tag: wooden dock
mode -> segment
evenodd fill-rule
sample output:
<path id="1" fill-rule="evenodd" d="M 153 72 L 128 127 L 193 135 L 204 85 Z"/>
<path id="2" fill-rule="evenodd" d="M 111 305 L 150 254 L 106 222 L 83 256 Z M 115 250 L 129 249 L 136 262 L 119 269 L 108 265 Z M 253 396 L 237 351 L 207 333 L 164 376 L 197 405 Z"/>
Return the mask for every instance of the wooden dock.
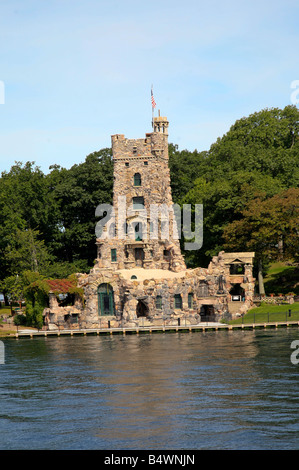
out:
<path id="1" fill-rule="evenodd" d="M 175 326 L 152 326 L 140 327 L 118 328 L 79 329 L 43 330 L 21 330 L 14 334 L 12 334 L 8 337 L 21 338 L 48 337 L 82 336 L 93 335 L 118 335 L 143 334 L 166 333 L 189 332 L 224 331 L 235 331 L 273 328 L 292 327 L 299 327 L 299 321 L 287 321 L 283 322 L 278 322 L 243 324 L 211 324 L 200 323 L 195 325 Z"/>

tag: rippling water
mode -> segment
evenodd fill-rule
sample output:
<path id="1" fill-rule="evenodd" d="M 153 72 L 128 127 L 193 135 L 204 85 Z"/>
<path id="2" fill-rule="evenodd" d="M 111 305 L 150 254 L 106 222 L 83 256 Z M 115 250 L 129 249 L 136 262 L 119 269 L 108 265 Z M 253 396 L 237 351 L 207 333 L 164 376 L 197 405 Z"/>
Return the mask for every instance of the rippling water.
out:
<path id="1" fill-rule="evenodd" d="M 90 336 L 5 340 L 5 364 L 0 365 L 0 449 L 128 449 L 132 450 L 183 449 L 299 449 L 299 405 L 298 388 L 299 366 L 291 363 L 291 342 L 299 338 L 299 329 L 180 333 L 105 337 Z"/>

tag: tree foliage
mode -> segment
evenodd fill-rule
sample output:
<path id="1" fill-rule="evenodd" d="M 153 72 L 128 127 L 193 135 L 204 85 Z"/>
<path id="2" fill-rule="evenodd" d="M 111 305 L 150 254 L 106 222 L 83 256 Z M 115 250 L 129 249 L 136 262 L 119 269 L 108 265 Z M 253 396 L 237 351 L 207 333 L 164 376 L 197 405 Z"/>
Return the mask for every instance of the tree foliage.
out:
<path id="1" fill-rule="evenodd" d="M 264 110 L 238 120 L 223 137 L 218 139 L 216 143 L 212 145 L 201 166 L 202 172 L 197 173 L 197 177 L 193 182 L 192 187 L 182 199 L 182 203 L 197 204 L 202 203 L 204 207 L 204 241 L 201 252 L 187 254 L 187 259 L 194 265 L 206 265 L 211 256 L 223 249 L 225 240 L 223 236 L 225 227 L 235 221 L 243 219 L 243 209 L 249 205 L 253 205 L 256 198 L 262 195 L 265 200 L 289 188 L 298 188 L 299 184 L 299 110 L 293 106 L 288 106 L 282 110 L 277 108 Z M 231 250 L 240 248 L 240 243 L 236 240 L 234 245 L 230 244 Z"/>

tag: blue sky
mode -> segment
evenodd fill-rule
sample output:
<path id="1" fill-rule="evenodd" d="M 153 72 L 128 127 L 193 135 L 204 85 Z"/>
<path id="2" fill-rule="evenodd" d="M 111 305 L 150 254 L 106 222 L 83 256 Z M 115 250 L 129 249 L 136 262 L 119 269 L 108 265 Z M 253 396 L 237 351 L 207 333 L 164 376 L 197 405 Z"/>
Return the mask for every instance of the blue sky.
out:
<path id="1" fill-rule="evenodd" d="M 130 138 L 140 138 L 151 131 L 151 114 L 150 91 L 153 83 L 157 109 L 170 120 L 169 141 L 178 144 L 180 150 L 208 150 L 211 144 L 224 134 L 237 119 L 268 107 L 283 107 L 291 103 L 291 83 L 299 79 L 299 4 L 298 0 L 222 1 L 164 0 L 160 2 L 148 2 L 127 0 L 0 0 L 0 81 L 4 87 L 5 103 L 0 105 L 0 171 L 9 170 L 14 161 L 34 161 L 46 174 L 50 165 L 58 164 L 69 169 L 74 163 L 81 163 L 89 153 L 111 145 L 111 134 L 121 133 Z"/>

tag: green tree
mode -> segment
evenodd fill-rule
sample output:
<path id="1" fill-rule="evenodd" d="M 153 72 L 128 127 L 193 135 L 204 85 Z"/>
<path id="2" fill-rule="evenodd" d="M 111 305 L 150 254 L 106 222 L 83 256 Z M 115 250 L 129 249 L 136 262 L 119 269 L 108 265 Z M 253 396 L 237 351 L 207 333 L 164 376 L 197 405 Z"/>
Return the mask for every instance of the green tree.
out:
<path id="1" fill-rule="evenodd" d="M 18 229 L 13 233 L 11 234 L 10 239 L 4 250 L 4 255 L 8 266 L 7 270 L 12 274 L 20 274 L 24 271 L 28 270 L 41 273 L 46 272 L 51 260 L 51 256 L 50 256 L 43 240 L 38 240 L 40 233 L 31 229 L 23 230 Z"/>
<path id="2" fill-rule="evenodd" d="M 194 178 L 190 177 L 191 188 L 184 196 L 180 194 L 179 202 L 192 205 L 203 204 L 204 217 L 203 226 L 203 248 L 197 252 L 186 253 L 186 260 L 189 266 L 206 265 L 211 257 L 223 248 L 223 232 L 226 226 L 234 221 L 242 220 L 242 210 L 261 193 L 267 199 L 285 189 L 299 186 L 299 110 L 293 106 L 288 106 L 282 110 L 277 108 L 264 110 L 238 120 L 222 138 L 217 139 L 199 163 L 199 168 L 192 171 Z M 179 155 L 176 155 L 176 161 L 179 162 Z"/>
<path id="3" fill-rule="evenodd" d="M 56 225 L 56 231 L 50 246 L 56 258 L 63 262 L 80 264 L 85 260 L 85 269 L 92 267 L 96 256 L 95 245 L 95 227 L 96 223 L 95 212 L 96 207 L 102 203 L 112 203 L 113 169 L 111 149 L 103 149 L 87 156 L 84 163 L 72 166 L 69 171 L 56 166 L 51 168 L 51 171 L 47 178 L 47 183 L 51 191 L 51 197 L 55 200 L 57 214 Z"/>
<path id="4" fill-rule="evenodd" d="M 24 269 L 38 269 L 38 263 L 44 265 L 46 258 L 51 259 L 46 246 L 53 234 L 54 215 L 49 198 L 48 188 L 45 182 L 45 177 L 41 170 L 31 162 L 24 163 L 16 162 L 9 172 L 2 172 L 0 181 L 0 280 L 15 273 L 19 274 Z"/>
<path id="5" fill-rule="evenodd" d="M 256 252 L 256 257 L 258 268 L 258 272 L 259 290 L 260 294 L 264 294 L 263 277 L 263 265 L 269 261 L 294 259 L 298 262 L 299 258 L 299 188 L 289 188 L 270 198 L 256 198 L 247 205 L 242 212 L 242 218 L 239 220 L 235 220 L 226 226 L 224 230 L 223 237 L 225 241 L 224 247 L 231 250 L 252 251 Z"/>
<path id="6" fill-rule="evenodd" d="M 263 174 L 278 178 L 289 187 L 298 186 L 299 176 L 299 110 L 294 106 L 287 106 L 283 109 L 275 108 L 263 110 L 252 114 L 237 121 L 224 136 L 211 146 L 209 153 L 210 171 L 214 174 L 213 178 L 243 169 L 249 171 L 256 170 Z"/>
<path id="7" fill-rule="evenodd" d="M 181 203 L 186 194 L 192 187 L 195 179 L 205 174 L 207 152 L 199 152 L 195 150 L 192 152 L 185 150 L 179 151 L 177 145 L 169 144 L 168 151 L 169 149 L 169 161 L 172 195 L 174 203 Z"/>

